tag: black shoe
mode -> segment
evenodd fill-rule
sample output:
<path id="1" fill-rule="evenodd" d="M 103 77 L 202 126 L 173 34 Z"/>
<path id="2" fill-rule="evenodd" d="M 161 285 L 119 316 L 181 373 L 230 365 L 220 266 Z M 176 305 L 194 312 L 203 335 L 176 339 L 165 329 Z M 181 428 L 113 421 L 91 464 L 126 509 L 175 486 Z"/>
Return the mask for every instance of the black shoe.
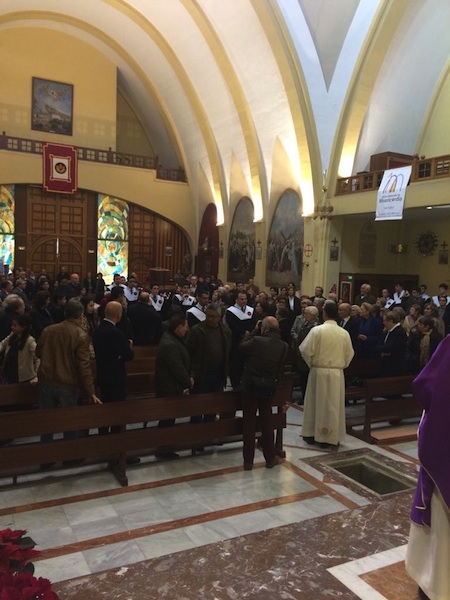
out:
<path id="1" fill-rule="evenodd" d="M 253 470 L 253 463 L 244 463 L 244 470 L 249 471 Z"/>
<path id="2" fill-rule="evenodd" d="M 126 464 L 128 465 L 132 465 L 139 464 L 141 461 L 140 457 L 132 456 L 126 458 Z"/>
<path id="3" fill-rule="evenodd" d="M 271 462 L 266 462 L 266 468 L 271 469 L 280 464 L 284 461 L 276 455 Z"/>
<path id="4" fill-rule="evenodd" d="M 67 468 L 80 466 L 81 465 L 85 462 L 85 459 L 83 458 L 81 459 L 69 460 L 63 461 L 63 467 Z"/>
<path id="5" fill-rule="evenodd" d="M 165 452 L 159 453 L 155 453 L 155 457 L 161 459 L 170 460 L 174 460 L 179 458 L 179 456 L 177 453 L 173 452 Z"/>
<path id="6" fill-rule="evenodd" d="M 322 449 L 326 451 L 330 451 L 337 450 L 338 446 L 338 444 L 336 445 L 325 443 L 318 443 L 317 446 Z"/>
<path id="7" fill-rule="evenodd" d="M 315 441 L 314 437 L 310 436 L 312 437 L 303 437 L 303 439 L 306 443 L 310 445 L 314 445 Z"/>

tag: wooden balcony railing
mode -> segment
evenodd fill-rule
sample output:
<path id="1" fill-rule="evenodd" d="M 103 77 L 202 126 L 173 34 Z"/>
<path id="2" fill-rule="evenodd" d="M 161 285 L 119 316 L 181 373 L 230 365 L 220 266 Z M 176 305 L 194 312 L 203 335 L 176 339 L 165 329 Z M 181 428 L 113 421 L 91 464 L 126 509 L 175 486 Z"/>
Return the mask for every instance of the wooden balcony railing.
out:
<path id="1" fill-rule="evenodd" d="M 130 154 L 113 151 L 112 149 L 104 150 L 82 147 L 77 147 L 78 159 L 92 162 L 112 164 L 122 166 L 128 166 L 143 169 L 156 170 L 158 179 L 182 182 L 187 182 L 186 174 L 182 166 L 176 169 L 164 167 L 160 164 L 157 156 L 153 157 Z M 3 131 L 0 137 L 0 150 L 5 150 L 35 154 L 42 154 L 42 147 L 44 142 L 36 140 L 21 138 L 13 136 L 9 136 Z"/>
<path id="2" fill-rule="evenodd" d="M 410 183 L 446 178 L 450 177 L 450 155 L 423 159 L 417 159 L 413 161 Z M 336 192 L 335 196 L 377 190 L 379 187 L 384 173 L 384 169 L 379 171 L 361 173 L 347 178 L 341 178 L 337 180 Z"/>

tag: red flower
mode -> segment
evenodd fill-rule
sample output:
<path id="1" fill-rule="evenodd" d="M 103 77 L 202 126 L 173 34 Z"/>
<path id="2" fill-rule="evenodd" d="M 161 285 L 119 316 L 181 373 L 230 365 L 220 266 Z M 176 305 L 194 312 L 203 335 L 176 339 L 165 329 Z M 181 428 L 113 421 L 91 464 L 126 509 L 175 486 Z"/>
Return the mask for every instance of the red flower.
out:
<path id="1" fill-rule="evenodd" d="M 0 600 L 58 600 L 57 594 L 51 590 L 51 584 L 49 580 L 42 578 L 37 578 L 29 574 L 21 573 L 15 576 L 9 573 L 0 576 Z"/>
<path id="2" fill-rule="evenodd" d="M 24 537 L 26 530 L 7 530 L 0 531 L 0 600 L 58 600 L 57 594 L 52 591 L 50 581 L 46 579 L 33 577 L 34 567 L 31 560 L 41 553 L 34 550 L 35 542 L 29 537 Z"/>

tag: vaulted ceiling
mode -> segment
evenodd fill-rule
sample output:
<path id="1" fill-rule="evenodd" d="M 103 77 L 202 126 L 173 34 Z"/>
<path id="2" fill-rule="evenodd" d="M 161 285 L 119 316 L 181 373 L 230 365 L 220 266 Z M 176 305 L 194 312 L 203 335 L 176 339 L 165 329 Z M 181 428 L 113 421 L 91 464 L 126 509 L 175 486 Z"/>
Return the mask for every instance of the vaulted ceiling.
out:
<path id="1" fill-rule="evenodd" d="M 255 219 L 260 218 L 270 198 L 275 149 L 281 146 L 303 197 L 305 213 L 312 209 L 315 195 L 325 182 L 368 168 L 370 155 L 389 150 L 413 155 L 419 146 L 430 107 L 434 105 L 449 74 L 450 34 L 450 2 L 442 0 L 43 0 L 1 0 L 0 5 L 0 29 L 14 27 L 51 28 L 82 39 L 111 58 L 117 64 L 119 89 L 134 109 L 161 161 L 166 165 L 184 165 L 195 197 L 206 181 L 220 214 L 229 210 L 231 175 L 237 164 L 255 206 Z"/>

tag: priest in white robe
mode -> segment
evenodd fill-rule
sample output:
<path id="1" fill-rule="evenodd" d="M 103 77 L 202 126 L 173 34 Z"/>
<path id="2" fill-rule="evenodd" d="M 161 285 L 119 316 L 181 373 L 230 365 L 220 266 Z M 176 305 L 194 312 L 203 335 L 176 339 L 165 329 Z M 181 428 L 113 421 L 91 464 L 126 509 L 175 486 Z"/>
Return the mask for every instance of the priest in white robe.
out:
<path id="1" fill-rule="evenodd" d="M 311 444 L 316 443 L 324 447 L 337 446 L 346 433 L 345 420 L 345 383 L 343 370 L 349 365 L 354 355 L 350 336 L 346 330 L 339 326 L 336 320 L 338 316 L 338 306 L 333 301 L 326 301 L 323 311 L 324 323 L 312 329 L 299 348 L 301 355 L 310 369 L 304 404 L 304 415 L 302 431 L 303 440 Z"/>

